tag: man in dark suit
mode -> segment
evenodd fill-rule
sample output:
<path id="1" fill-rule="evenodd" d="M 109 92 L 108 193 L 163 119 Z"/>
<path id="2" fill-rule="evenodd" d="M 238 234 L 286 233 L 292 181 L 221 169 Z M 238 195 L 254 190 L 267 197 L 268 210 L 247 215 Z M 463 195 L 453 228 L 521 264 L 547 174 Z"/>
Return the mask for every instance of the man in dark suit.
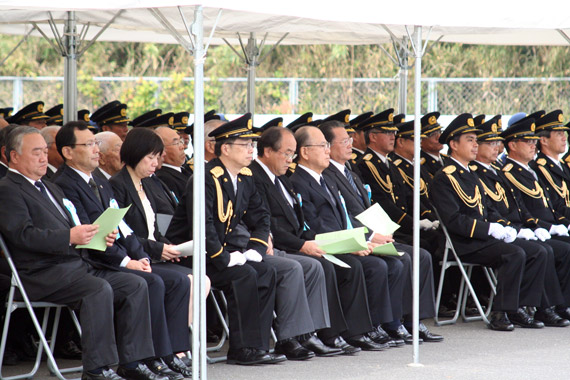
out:
<path id="1" fill-rule="evenodd" d="M 103 179 L 109 180 L 114 175 L 124 166 L 120 159 L 120 149 L 122 145 L 122 141 L 116 133 L 108 131 L 96 133 L 96 139 L 101 142 L 100 146 L 99 165 L 92 174 Z"/>
<path id="2" fill-rule="evenodd" d="M 48 146 L 48 166 L 45 178 L 43 179 L 49 180 L 51 179 L 63 162 L 61 155 L 59 155 L 55 142 L 55 137 L 61 126 L 49 126 L 42 129 L 41 133 L 45 140 Z"/>
<path id="3" fill-rule="evenodd" d="M 186 160 L 186 156 L 184 150 L 184 142 L 175 130 L 167 127 L 158 127 L 155 131 L 162 139 L 164 143 L 164 151 L 161 169 L 156 171 L 156 176 L 163 181 L 171 192 L 173 192 L 177 199 L 180 199 L 185 189 L 186 185 L 191 173 L 182 167 Z"/>
<path id="4" fill-rule="evenodd" d="M 432 182 L 430 197 L 449 233 L 455 248 L 464 261 L 492 267 L 497 270 L 497 292 L 494 302 L 489 327 L 494 330 L 511 331 L 515 328 L 506 314 L 517 315 L 521 306 L 539 306 L 544 290 L 544 280 L 547 262 L 547 257 L 538 251 L 526 250 L 511 243 L 516 240 L 517 231 L 501 222 L 501 217 L 486 201 L 481 183 L 476 174 L 469 169 L 468 165 L 476 156 L 478 146 L 476 133 L 481 131 L 475 127 L 471 114 L 462 114 L 452 121 L 448 127 L 440 137 L 440 142 L 448 144 L 452 151 L 447 166 L 437 173 Z M 525 323 L 526 327 L 541 328 L 543 323 L 529 318 Z"/>
<path id="5" fill-rule="evenodd" d="M 327 181 L 335 183 L 343 197 L 348 212 L 352 218 L 361 213 L 371 206 L 368 194 L 359 177 L 345 166 L 351 155 L 351 140 L 340 125 L 333 123 L 323 123 L 319 128 L 331 145 L 330 154 L 330 166 L 324 170 L 323 174 Z M 404 323 L 409 330 L 412 326 L 412 258 L 413 250 L 411 246 L 395 242 L 396 249 L 405 253 L 400 259 L 389 257 L 382 257 L 390 267 L 396 265 L 402 265 L 402 282 L 400 287 L 394 279 L 390 279 L 390 295 L 392 311 L 391 318 L 386 317 L 380 321 L 392 336 L 405 339 L 407 343 L 411 341 L 411 334 L 407 333 L 400 323 L 400 319 L 404 314 Z M 431 255 L 425 249 L 420 249 L 420 319 L 432 318 L 435 314 L 434 288 Z M 420 338 L 425 341 L 436 342 L 443 340 L 441 336 L 430 332 L 424 324 L 420 322 Z M 385 236 L 372 232 L 369 238 L 371 242 L 378 244 L 393 242 L 392 236 Z M 358 220 L 352 219 L 353 226 L 362 226 Z M 379 333 L 383 334 L 382 328 L 378 326 Z"/>
<path id="6" fill-rule="evenodd" d="M 425 137 L 421 142 L 421 157 L 420 162 L 423 168 L 425 168 L 431 181 L 438 170 L 444 166 L 444 159 L 448 156 L 440 153 L 440 152 L 444 145 L 439 142 L 442 128 L 437 119 L 439 118 L 440 114 L 439 112 L 433 112 L 425 115 L 421 118 L 421 132 Z"/>
<path id="7" fill-rule="evenodd" d="M 131 274 L 106 270 L 90 259 L 84 250 L 75 249 L 75 245 L 88 243 L 98 230 L 97 225 L 77 225 L 72 205 L 57 186 L 40 181 L 47 168 L 47 144 L 37 129 L 30 127 L 19 127 L 11 133 L 6 145 L 10 170 L 0 184 L 0 199 L 3 206 L 0 210 L 0 229 L 14 258 L 24 285 L 31 300 L 66 304 L 79 310 L 83 329 L 82 339 L 84 372 L 81 379 L 120 379 L 109 366 L 119 361 L 118 375 L 124 378 L 136 380 L 167 380 L 152 373 L 140 360 L 153 355 L 147 286 L 143 279 Z M 107 238 L 107 245 L 113 244 L 114 235 Z"/>
<path id="8" fill-rule="evenodd" d="M 218 158 L 209 161 L 205 168 L 206 242 L 206 271 L 213 285 L 223 290 L 228 300 L 228 309 L 230 325 L 230 347 L 228 353 L 228 363 L 249 365 L 253 364 L 278 362 L 287 359 L 282 355 L 268 354 L 270 329 L 272 324 L 275 299 L 275 270 L 261 260 L 268 247 L 269 229 L 269 214 L 255 187 L 250 169 L 246 167 L 251 162 L 254 145 L 252 138 L 256 137 L 252 129 L 251 115 L 249 113 L 231 122 L 226 123 L 211 132 L 209 136 L 216 139 L 215 150 Z M 191 177 L 165 237 L 176 244 L 181 243 L 192 239 L 193 210 L 193 181 Z M 242 220 L 251 233 L 245 253 L 228 238 Z"/>
<path id="9" fill-rule="evenodd" d="M 168 268 L 166 263 L 151 264 L 151 259 L 142 246 L 126 225 L 120 225 L 121 235 L 118 241 L 101 254 L 91 257 L 112 270 L 119 270 L 141 276 L 148 282 L 153 339 L 155 356 L 144 361 L 154 373 L 167 376 L 172 380 L 179 380 L 190 375 L 191 371 L 180 361 L 176 360 L 173 354 L 190 351 L 188 324 L 188 309 L 190 293 L 190 282 L 185 274 Z M 66 163 L 55 183 L 62 188 L 66 196 L 74 205 L 80 221 L 87 224 L 92 223 L 109 207 L 118 207 L 110 184 L 106 181 L 91 175 L 98 164 L 98 146 L 94 135 L 83 121 L 66 123 L 56 135 L 57 148 Z"/>

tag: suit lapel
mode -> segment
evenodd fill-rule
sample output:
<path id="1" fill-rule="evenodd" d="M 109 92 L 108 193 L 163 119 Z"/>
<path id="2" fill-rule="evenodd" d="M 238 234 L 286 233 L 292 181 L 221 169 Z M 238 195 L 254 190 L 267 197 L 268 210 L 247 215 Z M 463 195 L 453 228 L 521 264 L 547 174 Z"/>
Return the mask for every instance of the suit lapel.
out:
<path id="1" fill-rule="evenodd" d="M 139 210 L 144 217 L 146 217 L 146 213 L 144 212 L 144 208 L 141 200 L 126 167 L 119 172 L 120 177 L 121 175 L 124 184 L 125 184 L 127 192 L 135 205 Z"/>

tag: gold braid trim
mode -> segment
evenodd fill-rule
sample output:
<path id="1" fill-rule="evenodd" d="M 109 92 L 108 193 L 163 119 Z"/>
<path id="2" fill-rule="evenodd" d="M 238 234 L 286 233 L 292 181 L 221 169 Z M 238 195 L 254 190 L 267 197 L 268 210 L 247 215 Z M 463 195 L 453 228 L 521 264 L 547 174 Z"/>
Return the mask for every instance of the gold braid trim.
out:
<path id="1" fill-rule="evenodd" d="M 507 209 L 509 208 L 509 205 L 507 197 L 505 191 L 501 185 L 497 182 L 495 183 L 495 187 L 497 191 L 497 193 L 495 193 L 490 189 L 487 187 L 484 181 L 480 179 L 480 181 L 486 194 L 491 198 L 494 202 L 499 203 L 502 201 L 504 202 Z"/>
<path id="2" fill-rule="evenodd" d="M 414 186 L 414 179 L 406 174 L 399 166 L 398 169 L 401 174 L 401 175 L 407 185 L 408 184 L 412 189 Z M 420 195 L 428 196 L 427 188 L 425 182 L 421 177 L 420 179 Z"/>
<path id="3" fill-rule="evenodd" d="M 216 187 L 216 191 L 218 203 L 218 217 L 221 223 L 226 223 L 227 221 L 226 234 L 231 222 L 230 218 L 233 212 L 233 205 L 231 200 L 228 201 L 226 212 L 224 214 L 223 205 L 223 198 L 222 189 L 217 177 L 213 177 Z"/>
<path id="4" fill-rule="evenodd" d="M 545 207 L 549 207 L 543 190 L 540 186 L 536 180 L 534 183 L 535 187 L 536 188 L 532 190 L 526 187 L 516 180 L 513 175 L 509 172 L 505 172 L 506 178 L 518 189 L 525 194 L 533 198 L 538 199 L 542 199 L 543 203 Z"/>
<path id="5" fill-rule="evenodd" d="M 570 208 L 570 193 L 564 180 L 562 180 L 562 186 L 557 186 L 554 180 L 548 170 L 542 166 L 538 165 L 539 168 L 549 183 L 558 194 L 559 196 L 565 200 L 565 205 Z"/>
<path id="6" fill-rule="evenodd" d="M 482 197 L 478 186 L 475 187 L 474 197 L 471 197 L 465 193 L 458 182 L 450 173 L 446 173 L 449 180 L 453 188 L 465 205 L 471 208 L 478 207 L 479 214 L 483 215 L 483 210 Z"/>
<path id="7" fill-rule="evenodd" d="M 370 162 L 369 161 L 365 161 L 366 164 L 373 175 L 373 176 L 377 182 L 385 192 L 390 194 L 395 204 L 395 197 L 393 191 L 393 186 L 389 175 L 386 176 L 386 181 L 383 180 L 375 166 Z"/>

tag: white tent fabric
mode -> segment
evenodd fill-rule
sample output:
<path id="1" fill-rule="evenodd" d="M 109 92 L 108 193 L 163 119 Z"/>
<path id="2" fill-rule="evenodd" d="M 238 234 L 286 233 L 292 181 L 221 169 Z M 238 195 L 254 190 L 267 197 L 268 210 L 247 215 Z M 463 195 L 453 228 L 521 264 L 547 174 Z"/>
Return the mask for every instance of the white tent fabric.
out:
<path id="1" fill-rule="evenodd" d="M 205 0 L 200 3 L 181 0 L 104 0 L 93 2 L 70 0 L 61 0 L 50 4 L 43 0 L 0 0 L 0 34 L 25 34 L 31 27 L 31 22 L 35 22 L 48 32 L 49 9 L 55 22 L 62 25 L 67 17 L 66 11 L 75 9 L 78 25 L 90 23 L 88 38 L 92 36 L 120 10 L 125 10 L 99 39 L 110 41 L 129 41 L 171 43 L 177 42 L 146 8 L 158 8 L 181 34 L 187 35 L 177 7 L 181 6 L 188 18 L 192 19 L 193 5 L 202 4 L 204 8 L 204 28 L 205 36 L 209 35 L 220 9 L 222 13 L 212 43 L 221 43 L 221 37 L 235 41 L 235 32 L 268 34 L 267 41 L 274 42 L 289 32 L 283 44 L 375 44 L 389 41 L 389 34 L 381 25 L 385 25 L 398 37 L 406 35 L 405 26 L 419 25 L 432 28 L 430 39 L 434 40 L 441 36 L 443 42 L 461 42 L 473 44 L 522 45 L 565 45 L 569 42 L 559 31 L 570 34 L 570 17 L 559 1 L 547 0 L 541 2 L 541 11 L 537 12 L 536 4 L 511 1 L 481 0 L 467 10 L 455 1 L 443 0 L 430 1 L 412 0 L 405 2 L 372 2 L 368 0 L 354 0 L 348 3 L 298 0 L 283 2 L 252 0 Z M 32 35 L 39 35 L 36 30 Z"/>

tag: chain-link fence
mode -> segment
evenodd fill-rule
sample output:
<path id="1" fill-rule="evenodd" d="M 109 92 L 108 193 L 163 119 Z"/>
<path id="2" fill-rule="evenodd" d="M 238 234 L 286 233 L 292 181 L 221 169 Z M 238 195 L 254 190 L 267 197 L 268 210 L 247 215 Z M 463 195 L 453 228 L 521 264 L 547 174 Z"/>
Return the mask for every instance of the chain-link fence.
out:
<path id="1" fill-rule="evenodd" d="M 560 109 L 570 112 L 570 78 L 422 78 L 422 112 L 437 111 L 445 115 L 453 115 L 465 112 L 509 115 L 520 111 L 529 112 L 540 109 Z M 350 108 L 354 114 L 370 111 L 378 112 L 389 107 L 397 108 L 399 81 L 393 78 L 360 78 L 351 80 L 339 78 L 256 78 L 256 114 L 296 114 L 309 111 L 319 114 L 329 114 L 345 108 Z M 129 115 L 136 115 L 156 107 L 175 112 L 193 110 L 193 79 L 175 75 L 170 77 L 96 77 L 78 78 L 78 107 L 93 110 L 112 100 L 118 99 L 129 104 Z M 63 101 L 63 77 L 0 77 L 0 107 L 12 106 L 17 110 L 22 106 L 37 100 L 43 100 L 48 108 Z M 231 114 L 245 113 L 247 84 L 247 78 L 205 78 L 205 109 L 215 109 L 219 112 Z M 408 89 L 408 114 L 413 112 L 413 89 L 411 80 Z"/>

